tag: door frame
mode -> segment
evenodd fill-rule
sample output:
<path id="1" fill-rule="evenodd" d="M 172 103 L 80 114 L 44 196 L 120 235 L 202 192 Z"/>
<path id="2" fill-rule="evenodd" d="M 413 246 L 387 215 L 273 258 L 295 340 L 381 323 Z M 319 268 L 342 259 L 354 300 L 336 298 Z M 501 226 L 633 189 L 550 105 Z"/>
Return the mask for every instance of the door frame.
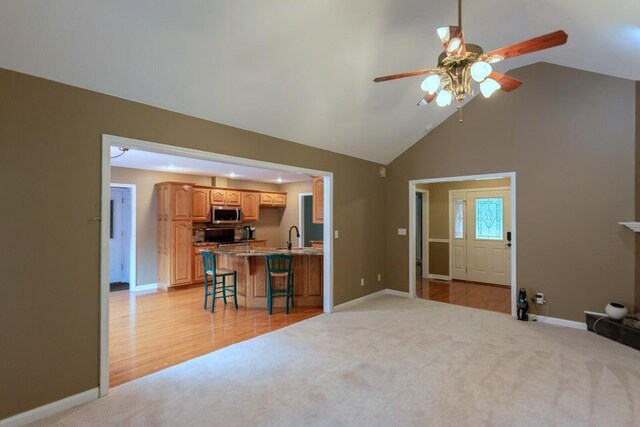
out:
<path id="1" fill-rule="evenodd" d="M 110 183 L 110 188 L 122 188 L 127 190 L 129 194 L 129 214 L 127 218 L 129 222 L 129 232 L 130 236 L 129 241 L 129 273 L 128 277 L 129 289 L 131 291 L 137 291 L 136 258 L 136 184 Z"/>
<path id="2" fill-rule="evenodd" d="M 299 193 L 298 201 L 299 205 L 298 214 L 298 225 L 300 233 L 300 236 L 298 240 L 298 247 L 304 247 L 304 212 L 304 196 L 313 196 L 313 192 L 305 192 L 303 193 Z"/>
<path id="3" fill-rule="evenodd" d="M 473 180 L 482 179 L 510 178 L 511 190 L 511 227 L 512 231 L 511 264 L 511 312 L 512 316 L 516 317 L 517 275 L 517 236 L 516 209 L 517 205 L 516 194 L 516 172 L 505 172 L 503 173 L 495 173 L 423 179 L 409 180 L 408 183 L 409 225 L 408 239 L 409 251 L 409 295 L 412 299 L 416 297 L 415 268 L 416 257 L 415 248 L 415 234 L 416 224 L 415 204 L 417 184 L 424 184 Z M 449 247 L 451 244 L 451 239 L 449 239 Z"/>
<path id="4" fill-rule="evenodd" d="M 452 234 L 453 224 L 452 218 L 453 214 L 453 201 L 452 192 L 471 192 L 496 191 L 511 190 L 511 187 L 485 187 L 487 188 L 463 189 L 449 190 L 448 195 L 448 210 L 449 214 L 448 221 L 449 257 L 449 280 L 453 279 L 452 275 L 453 267 L 453 238 Z M 468 224 L 465 216 L 465 228 Z M 468 244 L 468 239 L 466 239 L 465 245 Z M 464 256 L 466 256 L 468 261 L 468 253 Z M 512 230 L 512 236 L 515 234 Z M 465 203 L 465 210 L 467 206 Z"/>
<path id="5" fill-rule="evenodd" d="M 154 152 L 254 167 L 275 170 L 301 173 L 313 176 L 322 176 L 324 185 L 323 260 L 323 311 L 328 314 L 334 311 L 334 300 L 333 229 L 333 172 L 312 169 L 250 159 L 147 141 L 107 134 L 101 134 L 101 193 L 100 266 L 100 362 L 99 395 L 104 398 L 109 392 L 109 237 L 110 219 L 109 215 L 111 174 L 110 150 L 111 146 L 131 148 Z"/>
<path id="6" fill-rule="evenodd" d="M 416 193 L 422 193 L 422 265 L 422 271 L 421 278 L 429 278 L 429 205 L 429 191 L 425 189 L 416 188 Z"/>

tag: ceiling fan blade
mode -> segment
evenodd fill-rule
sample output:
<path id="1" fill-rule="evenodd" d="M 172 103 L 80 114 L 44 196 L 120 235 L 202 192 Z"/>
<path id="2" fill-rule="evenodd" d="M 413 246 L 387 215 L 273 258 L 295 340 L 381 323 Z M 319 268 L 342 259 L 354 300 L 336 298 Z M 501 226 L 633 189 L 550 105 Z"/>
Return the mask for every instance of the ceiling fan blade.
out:
<path id="1" fill-rule="evenodd" d="M 424 97 L 420 99 L 420 100 L 417 104 L 418 106 L 422 105 L 426 105 L 425 104 L 421 102 L 424 101 L 427 103 L 429 103 L 435 99 L 437 95 L 436 93 L 430 94 L 427 93 Z"/>
<path id="2" fill-rule="evenodd" d="M 489 63 L 494 63 L 506 59 L 546 49 L 564 44 L 567 42 L 568 35 L 564 31 L 561 30 L 534 38 L 487 52 L 486 54 L 489 58 Z"/>
<path id="3" fill-rule="evenodd" d="M 409 77 L 431 73 L 436 73 L 440 71 L 437 69 L 422 69 L 424 70 L 419 70 L 386 76 L 378 77 L 373 80 L 375 82 L 382 82 L 397 79 Z"/>
<path id="4" fill-rule="evenodd" d="M 458 26 L 446 26 L 437 29 L 437 33 L 442 42 L 445 51 L 448 56 L 464 56 L 466 52 L 462 27 Z"/>
<path id="5" fill-rule="evenodd" d="M 495 72 L 493 72 L 487 77 L 497 81 L 500 85 L 500 89 L 504 91 L 511 91 L 516 89 L 523 83 L 518 80 L 503 74 Z"/>

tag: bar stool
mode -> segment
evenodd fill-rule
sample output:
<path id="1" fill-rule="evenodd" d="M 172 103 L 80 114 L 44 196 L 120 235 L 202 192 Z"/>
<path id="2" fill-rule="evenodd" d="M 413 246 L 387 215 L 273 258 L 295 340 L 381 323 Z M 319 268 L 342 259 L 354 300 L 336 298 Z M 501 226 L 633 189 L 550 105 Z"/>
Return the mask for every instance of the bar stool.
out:
<path id="1" fill-rule="evenodd" d="M 212 298 L 211 312 L 214 313 L 215 300 L 222 298 L 225 304 L 227 304 L 227 296 L 233 296 L 235 308 L 238 309 L 237 296 L 237 271 L 224 268 L 217 268 L 217 262 L 214 254 L 207 252 L 202 252 L 204 271 L 204 288 L 205 292 L 204 305 L 204 309 L 206 309 L 208 297 L 211 296 Z M 226 279 L 229 275 L 233 277 L 233 285 L 226 285 Z M 217 289 L 218 284 L 221 288 Z M 208 290 L 210 286 L 212 289 Z"/>
<path id="2" fill-rule="evenodd" d="M 267 279 L 267 293 L 269 314 L 272 315 L 273 301 L 274 297 L 284 296 L 286 300 L 286 313 L 289 314 L 289 298 L 291 301 L 291 307 L 294 307 L 294 273 L 292 269 L 292 255 L 288 254 L 273 254 L 265 256 L 266 271 Z M 274 288 L 273 278 L 284 278 L 284 289 L 278 288 Z"/>

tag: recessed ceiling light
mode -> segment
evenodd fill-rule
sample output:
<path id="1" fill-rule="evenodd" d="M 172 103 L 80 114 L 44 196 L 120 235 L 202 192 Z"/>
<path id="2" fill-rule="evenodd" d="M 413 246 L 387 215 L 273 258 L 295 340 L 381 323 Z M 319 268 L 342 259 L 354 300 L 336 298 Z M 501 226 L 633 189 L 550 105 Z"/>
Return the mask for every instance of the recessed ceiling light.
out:
<path id="1" fill-rule="evenodd" d="M 175 171 L 177 169 L 175 165 L 170 164 L 170 165 L 167 166 L 167 170 L 171 171 Z"/>
<path id="2" fill-rule="evenodd" d="M 227 175 L 232 178 L 233 178 L 237 176 L 234 172 L 232 172 Z"/>
<path id="3" fill-rule="evenodd" d="M 275 180 L 279 183 L 282 183 L 284 180 L 280 177 L 279 177 Z"/>

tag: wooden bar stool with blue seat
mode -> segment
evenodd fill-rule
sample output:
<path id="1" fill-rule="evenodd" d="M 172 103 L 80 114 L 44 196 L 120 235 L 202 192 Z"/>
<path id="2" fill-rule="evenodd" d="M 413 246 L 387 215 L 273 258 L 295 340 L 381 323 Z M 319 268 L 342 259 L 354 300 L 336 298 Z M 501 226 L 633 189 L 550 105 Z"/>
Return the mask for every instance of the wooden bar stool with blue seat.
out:
<path id="1" fill-rule="evenodd" d="M 272 314 L 273 302 L 273 298 L 284 296 L 285 298 L 286 313 L 289 314 L 289 300 L 291 300 L 291 307 L 294 307 L 294 273 L 292 269 L 292 255 L 288 254 L 272 254 L 265 256 L 267 283 L 267 293 L 269 314 Z M 274 287 L 276 278 L 280 278 L 284 279 L 284 289 Z"/>
<path id="2" fill-rule="evenodd" d="M 202 252 L 204 271 L 204 288 L 205 292 L 204 305 L 204 309 L 206 309 L 208 297 L 212 296 L 211 312 L 214 313 L 215 304 L 215 300 L 222 298 L 225 304 L 227 304 L 227 296 L 233 296 L 235 308 L 238 309 L 237 296 L 237 271 L 224 268 L 217 268 L 217 263 L 215 255 L 209 252 Z M 228 276 L 233 276 L 233 285 L 227 285 L 226 280 Z M 220 289 L 216 288 L 220 285 Z M 212 289 L 208 290 L 210 286 Z"/>

